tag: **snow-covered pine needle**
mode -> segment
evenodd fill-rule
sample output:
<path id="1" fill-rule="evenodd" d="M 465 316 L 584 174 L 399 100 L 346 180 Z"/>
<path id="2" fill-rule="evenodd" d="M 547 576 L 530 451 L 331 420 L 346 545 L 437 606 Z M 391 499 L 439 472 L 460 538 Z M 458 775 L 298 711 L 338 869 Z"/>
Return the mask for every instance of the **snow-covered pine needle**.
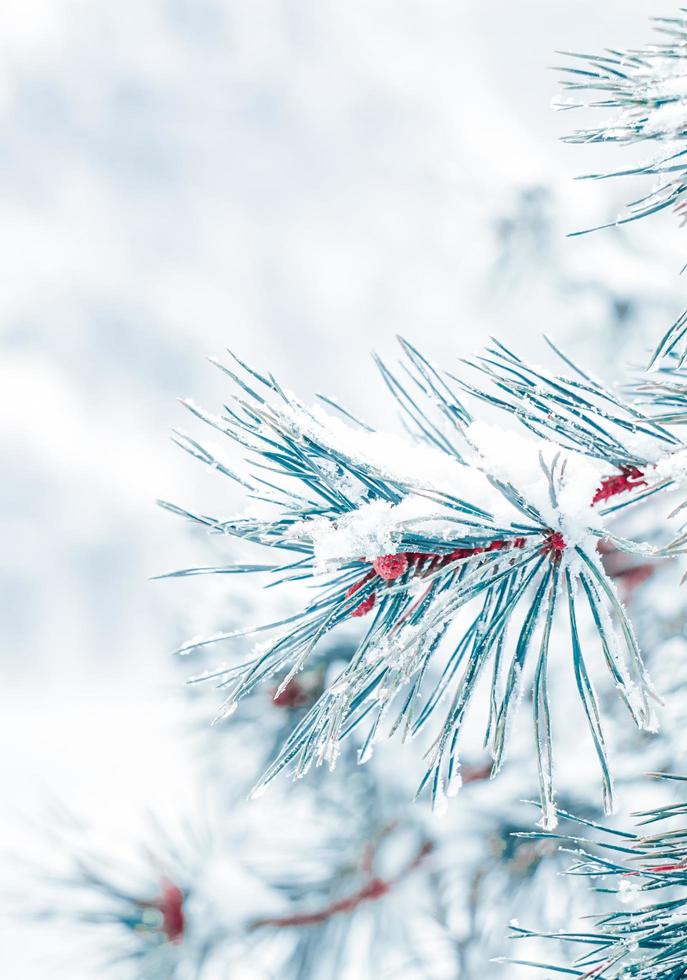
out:
<path id="1" fill-rule="evenodd" d="M 292 732 L 256 790 L 284 770 L 301 777 L 314 765 L 335 765 L 343 736 L 364 726 L 361 760 L 367 759 L 384 730 L 415 737 L 444 710 L 433 737 L 420 789 L 427 787 L 436 807 L 458 787 L 459 736 L 478 684 L 491 662 L 491 705 L 486 731 L 496 773 L 504 760 L 510 729 L 528 677 L 534 669 L 534 722 L 545 823 L 555 818 L 548 676 L 551 632 L 568 631 L 576 683 L 602 769 L 605 809 L 612 809 L 612 782 L 597 699 L 579 629 L 581 615 L 597 630 L 597 648 L 637 726 L 653 731 L 652 692 L 632 628 L 596 550 L 604 536 L 615 548 L 650 557 L 654 549 L 615 537 L 604 518 L 672 484 L 669 476 L 657 477 L 662 462 L 682 447 L 668 427 L 601 385 L 551 345 L 570 373 L 550 376 L 497 343 L 472 364 L 501 391 L 496 397 L 458 377 L 445 376 L 411 345 L 401 341 L 406 367 L 402 376 L 381 365 L 383 376 L 405 414 L 415 439 L 381 434 L 337 407 L 337 415 L 303 405 L 272 378 L 242 366 L 226 370 L 240 390 L 213 428 L 224 433 L 245 458 L 228 461 L 220 471 L 250 489 L 248 510 L 236 519 L 197 517 L 180 508 L 169 507 L 212 531 L 280 551 L 284 556 L 264 572 L 271 587 L 297 578 L 313 586 L 313 597 L 302 610 L 270 624 L 197 638 L 183 645 L 181 653 L 257 631 L 269 636 L 245 662 L 210 673 L 227 695 L 221 713 L 227 716 L 256 685 L 277 677 L 279 698 L 333 630 L 359 620 L 366 628 L 342 668 Z M 485 400 L 522 422 L 531 434 L 506 433 L 475 420 L 456 395 L 456 389 Z M 245 572 L 259 572 L 260 563 L 244 565 Z M 239 569 L 220 565 L 219 574 Z"/>
<path id="2" fill-rule="evenodd" d="M 687 17 L 685 9 L 675 18 L 654 18 L 654 26 L 659 36 L 656 42 L 634 50 L 608 50 L 602 55 L 570 55 L 575 61 L 573 65 L 561 69 L 567 76 L 562 84 L 564 94 L 555 101 L 556 107 L 563 110 L 590 108 L 603 112 L 605 118 L 599 125 L 574 131 L 566 140 L 572 143 L 595 143 L 642 144 L 652 152 L 636 165 L 613 171 L 589 174 L 592 179 L 635 176 L 650 177 L 653 185 L 648 193 L 628 204 L 626 211 L 604 228 L 626 223 L 672 206 L 684 218 L 687 191 Z"/>

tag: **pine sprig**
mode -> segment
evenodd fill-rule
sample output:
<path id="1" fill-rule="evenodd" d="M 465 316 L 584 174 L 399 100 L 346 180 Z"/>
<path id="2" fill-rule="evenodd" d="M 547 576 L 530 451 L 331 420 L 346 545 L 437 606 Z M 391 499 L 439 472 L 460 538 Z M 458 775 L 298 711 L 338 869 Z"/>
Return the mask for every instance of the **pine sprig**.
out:
<path id="1" fill-rule="evenodd" d="M 685 821 L 687 805 L 678 803 L 637 814 L 640 831 L 630 834 L 617 832 L 592 823 L 591 828 L 598 832 L 593 839 L 565 837 L 560 839 L 576 858 L 568 874 L 588 877 L 597 883 L 595 890 L 613 895 L 621 907 L 596 919 L 594 929 L 564 934 L 541 934 L 519 927 L 513 929 L 514 938 L 545 937 L 587 947 L 569 968 L 533 963 L 528 964 L 564 974 L 601 980 L 621 980 L 631 977 L 641 980 L 676 980 L 684 975 L 687 956 L 687 831 L 679 824 L 671 829 L 670 820 Z M 535 838 L 552 839 L 552 835 L 534 833 Z M 647 829 L 657 825 L 660 829 L 654 833 Z M 663 779 L 681 779 L 660 774 Z"/>
<path id="2" fill-rule="evenodd" d="M 565 138 L 572 143 L 656 144 L 657 150 L 649 160 L 635 166 L 615 171 L 587 175 L 593 179 L 624 176 L 650 176 L 659 180 L 651 192 L 627 205 L 627 213 L 605 227 L 629 222 L 674 206 L 679 213 L 683 214 L 687 189 L 687 57 L 687 18 L 683 9 L 680 16 L 673 18 L 656 18 L 652 21 L 661 41 L 635 50 L 609 50 L 600 56 L 571 54 L 576 64 L 562 69 L 568 77 L 563 81 L 564 96 L 555 102 L 559 109 L 569 110 L 586 107 L 604 111 L 607 121 L 599 126 L 577 130 Z"/>
<path id="3" fill-rule="evenodd" d="M 405 362 L 402 377 L 379 362 L 382 374 L 416 438 L 412 442 L 381 434 L 336 405 L 338 417 L 302 405 L 274 380 L 237 362 L 238 370 L 222 367 L 240 389 L 220 419 L 191 406 L 192 412 L 226 435 L 247 457 L 216 468 L 244 486 L 256 504 L 240 519 L 210 518 L 166 505 L 212 531 L 268 547 L 287 556 L 274 562 L 219 567 L 216 572 L 266 573 L 270 587 L 298 579 L 314 586 L 314 597 L 300 612 L 268 624 L 196 638 L 181 646 L 180 653 L 259 632 L 267 636 L 249 660 L 202 675 L 215 680 L 226 695 L 220 716 L 228 716 L 257 685 L 277 676 L 279 698 L 333 630 L 363 618 L 370 623 L 342 670 L 295 728 L 257 786 L 258 792 L 282 770 L 301 777 L 314 765 L 336 764 L 342 738 L 355 729 L 364 730 L 360 759 L 366 761 L 383 731 L 414 737 L 435 721 L 448 698 L 448 707 L 431 742 L 420 790 L 427 788 L 436 807 L 460 785 L 459 741 L 468 708 L 491 663 L 491 698 L 484 734 L 498 772 L 504 760 L 510 730 L 528 672 L 532 674 L 533 720 L 545 823 L 555 821 L 551 708 L 548 680 L 552 631 L 567 631 L 577 689 L 599 760 L 605 809 L 613 808 L 613 788 L 599 706 L 580 623 L 594 626 L 598 650 L 637 726 L 653 731 L 652 692 L 632 628 L 596 550 L 603 537 L 619 550 L 650 556 L 653 549 L 615 537 L 603 518 L 672 484 L 655 463 L 679 451 L 681 442 L 665 425 L 604 387 L 551 345 L 572 374 L 555 376 L 531 366 L 498 342 L 472 364 L 501 392 L 497 397 L 456 377 L 446 377 L 406 341 L 401 343 Z M 513 415 L 535 434 L 522 444 L 535 463 L 524 484 L 501 459 L 495 464 L 481 444 L 481 429 L 455 392 L 459 389 Z M 195 458 L 214 465 L 197 443 L 183 442 Z M 458 639 L 449 639 L 464 610 L 470 615 Z M 214 570 L 186 569 L 185 576 Z"/>
<path id="4" fill-rule="evenodd" d="M 41 828 L 53 852 L 40 865 L 41 889 L 33 888 L 17 901 L 17 911 L 28 919 L 56 923 L 62 933 L 72 933 L 92 955 L 94 976 L 144 977 L 148 980 L 185 980 L 189 977 L 207 978 L 227 965 L 227 946 L 236 936 L 238 925 L 216 914 L 227 893 L 207 893 L 207 866 L 222 856 L 218 841 L 204 815 L 174 828 L 156 817 L 151 817 L 142 837 L 132 846 L 117 839 L 110 826 L 108 835 L 59 808 Z M 234 884 L 246 884 L 249 877 L 236 862 Z"/>
<path id="5" fill-rule="evenodd" d="M 121 840 L 116 833 L 75 820 L 50 822 L 52 855 L 41 868 L 40 906 L 33 887 L 24 900 L 26 918 L 53 923 L 80 943 L 84 954 L 93 949 L 93 975 L 155 980 L 201 980 L 234 975 L 305 980 L 313 975 L 338 977 L 342 956 L 370 976 L 375 969 L 414 979 L 436 977 L 451 962 L 453 938 L 446 918 L 436 914 L 437 892 L 444 893 L 447 869 L 435 860 L 442 842 L 429 835 L 417 813 L 397 804 L 388 786 L 380 787 L 369 770 L 362 771 L 352 765 L 306 805 L 287 806 L 279 811 L 279 819 L 268 825 L 241 811 L 241 806 L 216 809 L 206 794 L 202 813 L 185 812 L 182 823 L 170 832 L 162 819 L 153 818 L 144 842 Z"/>

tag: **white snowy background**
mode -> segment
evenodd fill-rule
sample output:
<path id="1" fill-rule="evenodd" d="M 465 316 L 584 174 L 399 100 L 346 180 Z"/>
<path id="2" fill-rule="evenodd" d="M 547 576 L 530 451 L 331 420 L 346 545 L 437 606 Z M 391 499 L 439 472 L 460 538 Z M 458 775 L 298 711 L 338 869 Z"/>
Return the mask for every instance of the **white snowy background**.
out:
<path id="1" fill-rule="evenodd" d="M 212 510 L 227 489 L 171 445 L 170 428 L 188 423 L 175 398 L 187 395 L 214 409 L 221 401 L 224 381 L 204 358 L 230 347 L 307 398 L 324 390 L 371 418 L 389 422 L 393 414 L 368 356 L 371 348 L 391 357 L 398 332 L 448 366 L 494 333 L 532 352 L 542 329 L 619 369 L 662 332 L 682 306 L 683 237 L 668 215 L 622 233 L 564 239 L 564 233 L 612 219 L 629 197 L 625 186 L 572 181 L 597 165 L 601 155 L 557 141 L 576 120 L 551 110 L 557 49 L 591 50 L 646 41 L 653 5 L 635 0 L 345 0 L 4 0 L 0 7 L 0 452 L 2 460 L 0 580 L 2 690 L 0 773 L 3 845 L 14 852 L 25 817 L 41 825 L 44 792 L 57 792 L 72 808 L 121 812 L 122 825 L 162 787 L 183 786 L 189 766 L 173 688 L 181 679 L 168 654 L 189 629 L 205 628 L 203 584 L 149 582 L 150 575 L 203 558 L 201 542 L 154 504 L 157 496 Z M 35 949 L 44 925 L 2 927 L 3 974 L 21 980 L 53 976 Z M 515 231 L 504 251 L 504 224 L 518 212 L 523 191 L 546 187 L 550 229 Z M 607 321 L 618 296 L 636 299 L 626 330 L 609 347 Z M 73 960 L 69 980 L 87 980 Z"/>

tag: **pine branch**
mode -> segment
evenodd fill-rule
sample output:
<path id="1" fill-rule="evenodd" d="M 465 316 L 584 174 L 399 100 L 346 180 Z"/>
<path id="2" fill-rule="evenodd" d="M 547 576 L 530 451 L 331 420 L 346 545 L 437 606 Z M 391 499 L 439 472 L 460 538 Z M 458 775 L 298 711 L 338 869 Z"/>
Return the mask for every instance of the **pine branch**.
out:
<path id="1" fill-rule="evenodd" d="M 638 814 L 639 827 L 662 826 L 658 833 L 623 834 L 624 846 L 618 846 L 608 830 L 598 827 L 601 836 L 594 842 L 563 838 L 577 856 L 569 874 L 586 876 L 598 883 L 598 890 L 614 895 L 620 904 L 616 910 L 596 918 L 594 929 L 566 934 L 542 934 L 518 927 L 514 931 L 514 938 L 544 937 L 588 947 L 574 962 L 574 969 L 532 963 L 531 965 L 577 976 L 611 980 L 632 977 L 642 980 L 674 980 L 684 976 L 687 953 L 687 830 L 681 827 L 663 829 L 662 825 L 675 818 L 684 820 L 687 815 L 687 804 L 672 804 Z"/>
<path id="2" fill-rule="evenodd" d="M 610 51 L 601 56 L 569 55 L 576 63 L 561 69 L 567 76 L 562 83 L 564 94 L 555 104 L 562 110 L 585 108 L 603 110 L 608 121 L 599 126 L 575 131 L 565 139 L 572 143 L 591 143 L 644 144 L 657 147 L 650 159 L 636 166 L 610 172 L 589 174 L 588 179 L 635 176 L 654 177 L 654 186 L 650 193 L 628 204 L 627 212 L 606 227 L 622 224 L 674 207 L 677 213 L 684 217 L 687 191 L 687 84 L 687 20 L 684 9 L 678 18 L 654 18 L 654 26 L 661 41 L 636 50 Z"/>
<path id="3" fill-rule="evenodd" d="M 606 811 L 613 808 L 613 787 L 600 711 L 581 637 L 580 618 L 593 624 L 600 653 L 636 725 L 654 731 L 651 689 L 634 634 L 615 589 L 598 558 L 597 546 L 603 538 L 615 549 L 649 559 L 656 549 L 618 538 L 605 526 L 605 518 L 673 484 L 661 469 L 683 446 L 667 426 L 610 391 L 550 344 L 572 374 L 554 375 L 533 367 L 498 342 L 472 364 L 496 385 L 498 397 L 455 377 L 454 386 L 518 418 L 535 437 L 501 437 L 495 451 L 492 433 L 474 419 L 443 375 L 404 340 L 405 381 L 380 363 L 382 374 L 417 437 L 414 442 L 381 434 L 343 410 L 335 417 L 300 404 L 269 377 L 248 369 L 247 380 L 226 368 L 241 390 L 221 419 L 193 412 L 227 435 L 248 458 L 219 470 L 247 487 L 261 509 L 239 519 L 193 518 L 205 528 L 297 556 L 271 564 L 235 566 L 236 572 L 265 572 L 271 586 L 299 579 L 312 583 L 315 595 L 302 611 L 270 624 L 197 638 L 180 647 L 181 654 L 260 631 L 271 635 L 247 661 L 201 675 L 214 678 L 227 695 L 219 715 L 226 718 L 257 685 L 278 677 L 274 697 L 281 699 L 331 631 L 357 619 L 370 623 L 340 674 L 301 719 L 256 787 L 257 793 L 282 770 L 298 777 L 324 763 L 335 766 L 342 738 L 354 730 L 364 730 L 360 759 L 366 761 L 382 731 L 414 737 L 435 721 L 446 696 L 451 700 L 427 753 L 427 768 L 418 791 L 427 789 L 436 808 L 460 786 L 459 736 L 478 683 L 491 663 L 491 706 L 485 729 L 495 774 L 503 763 L 511 727 L 532 661 L 534 729 L 545 823 L 555 821 L 551 711 L 548 686 L 551 636 L 567 626 L 578 692 L 598 756 Z M 465 608 L 473 617 L 451 650 L 448 631 Z"/>
<path id="4" fill-rule="evenodd" d="M 304 980 L 314 975 L 338 976 L 337 954 L 368 961 L 371 970 L 396 957 L 397 975 L 429 979 L 452 958 L 450 929 L 431 910 L 447 868 L 434 864 L 439 845 L 406 808 L 392 804 L 374 778 L 353 766 L 314 798 L 302 835 L 292 833 L 303 819 L 303 808 L 279 810 L 280 819 L 268 827 L 241 818 L 234 807 L 228 822 L 226 809 L 184 814 L 183 825 L 170 835 L 153 821 L 154 848 L 145 845 L 132 851 L 111 835 L 91 840 L 94 828 L 81 824 L 68 828 L 54 821 L 52 832 L 63 871 L 55 875 L 46 864 L 42 894 L 45 908 L 35 907 L 35 889 L 30 890 L 28 917 L 58 923 L 62 932 L 73 931 L 85 952 L 89 942 L 97 952 L 97 976 L 144 977 L 148 980 L 204 980 L 233 973 L 232 966 L 249 964 L 252 976 Z M 413 969 L 407 972 L 398 965 L 398 947 L 384 929 L 384 920 L 401 921 Z"/>

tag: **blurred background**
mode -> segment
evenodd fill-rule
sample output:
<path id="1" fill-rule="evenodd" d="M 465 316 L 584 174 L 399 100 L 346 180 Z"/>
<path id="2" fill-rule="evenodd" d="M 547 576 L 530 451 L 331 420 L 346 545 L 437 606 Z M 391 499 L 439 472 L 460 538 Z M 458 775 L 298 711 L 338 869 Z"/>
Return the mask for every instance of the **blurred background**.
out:
<path id="1" fill-rule="evenodd" d="M 307 400 L 323 390 L 374 422 L 393 424 L 393 408 L 376 377 L 371 350 L 393 358 L 396 334 L 403 334 L 448 368 L 494 333 L 535 354 L 544 330 L 604 372 L 638 360 L 684 305 L 681 240 L 677 222 L 663 216 L 617 232 L 566 239 L 564 234 L 614 219 L 629 196 L 623 182 L 574 182 L 603 156 L 558 142 L 571 118 L 551 110 L 558 50 L 585 51 L 646 41 L 649 4 L 635 0 L 525 0 L 517 4 L 499 0 L 211 0 L 5 0 L 0 7 L 1 228 L 0 325 L 0 441 L 2 445 L 0 599 L 2 614 L 1 808 L 5 839 L 12 850 L 24 817 L 41 822 L 44 793 L 57 792 L 75 809 L 117 811 L 123 825 L 152 794 L 184 786 L 190 767 L 175 690 L 182 678 L 169 653 L 187 634 L 211 627 L 208 582 L 150 582 L 154 574 L 207 559 L 202 541 L 154 505 L 158 496 L 207 511 L 232 509 L 228 489 L 178 451 L 168 438 L 172 427 L 193 427 L 176 398 L 187 395 L 214 411 L 222 402 L 224 379 L 204 358 L 229 347 Z M 9 926 L 2 937 L 7 974 L 22 980 L 47 976 L 32 947 L 32 927 Z"/>

